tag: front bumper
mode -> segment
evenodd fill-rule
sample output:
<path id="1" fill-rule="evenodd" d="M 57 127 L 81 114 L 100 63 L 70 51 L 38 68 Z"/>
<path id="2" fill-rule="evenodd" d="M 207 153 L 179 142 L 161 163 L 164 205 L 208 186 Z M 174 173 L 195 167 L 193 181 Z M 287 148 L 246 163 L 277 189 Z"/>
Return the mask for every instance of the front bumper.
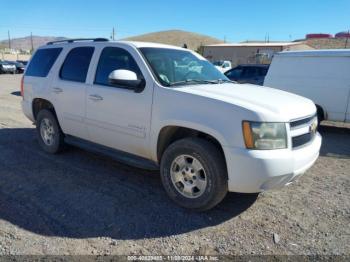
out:
<path id="1" fill-rule="evenodd" d="M 312 142 L 299 149 L 261 150 L 251 150 L 228 147 L 224 147 L 228 171 L 228 188 L 230 192 L 253 193 L 265 191 L 271 189 L 283 187 L 294 180 L 301 175 L 314 164 L 319 155 L 322 138 L 318 132 Z"/>

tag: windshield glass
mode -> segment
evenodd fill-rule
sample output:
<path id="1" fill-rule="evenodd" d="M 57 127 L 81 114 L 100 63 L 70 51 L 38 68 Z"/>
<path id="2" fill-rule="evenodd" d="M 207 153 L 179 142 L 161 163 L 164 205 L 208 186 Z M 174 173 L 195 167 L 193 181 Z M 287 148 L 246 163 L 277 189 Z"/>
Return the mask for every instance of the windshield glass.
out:
<path id="1" fill-rule="evenodd" d="M 216 66 L 220 66 L 221 67 L 222 66 L 224 62 L 222 61 L 216 61 L 212 63 Z"/>
<path id="2" fill-rule="evenodd" d="M 220 83 L 226 81 L 230 81 L 227 77 L 218 70 L 209 62 L 200 56 L 189 51 L 163 48 L 140 48 L 140 49 L 160 83 L 165 86 L 171 86 L 193 84 L 211 84 Z"/>

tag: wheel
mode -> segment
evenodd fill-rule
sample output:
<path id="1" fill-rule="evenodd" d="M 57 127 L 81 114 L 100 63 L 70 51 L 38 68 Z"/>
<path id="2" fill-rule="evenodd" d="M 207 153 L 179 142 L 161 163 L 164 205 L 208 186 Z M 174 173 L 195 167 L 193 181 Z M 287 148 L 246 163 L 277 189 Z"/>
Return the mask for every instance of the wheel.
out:
<path id="1" fill-rule="evenodd" d="M 170 145 L 165 151 L 162 157 L 161 164 L 161 177 L 163 185 L 169 197 L 179 205 L 183 207 L 197 211 L 202 211 L 210 209 L 222 201 L 228 191 L 227 186 L 227 170 L 223 155 L 214 145 L 206 140 L 198 138 L 186 138 L 177 141 Z"/>
<path id="2" fill-rule="evenodd" d="M 57 120 L 54 114 L 50 110 L 42 109 L 38 114 L 36 122 L 36 127 L 38 136 L 38 140 L 40 145 L 44 151 L 53 154 L 60 152 L 64 146 L 64 135 L 60 128 Z"/>

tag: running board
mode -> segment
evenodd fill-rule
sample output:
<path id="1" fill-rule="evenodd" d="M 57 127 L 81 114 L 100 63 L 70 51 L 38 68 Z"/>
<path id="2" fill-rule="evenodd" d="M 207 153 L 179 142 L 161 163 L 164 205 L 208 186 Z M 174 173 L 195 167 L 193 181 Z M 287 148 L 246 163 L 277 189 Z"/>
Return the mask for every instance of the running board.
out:
<path id="1" fill-rule="evenodd" d="M 150 160 L 131 154 L 118 150 L 114 149 L 101 145 L 72 136 L 67 135 L 64 140 L 67 144 L 78 147 L 83 149 L 97 154 L 104 155 L 116 161 L 130 166 L 148 170 L 153 170 L 151 171 L 159 170 L 159 166 L 154 162 Z"/>

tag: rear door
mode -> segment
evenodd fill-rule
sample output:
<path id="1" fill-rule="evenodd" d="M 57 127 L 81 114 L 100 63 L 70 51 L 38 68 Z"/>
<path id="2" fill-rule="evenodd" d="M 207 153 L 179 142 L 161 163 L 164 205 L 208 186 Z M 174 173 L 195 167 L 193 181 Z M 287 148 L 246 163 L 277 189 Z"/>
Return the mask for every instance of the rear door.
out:
<path id="1" fill-rule="evenodd" d="M 99 54 L 94 62 L 95 66 L 94 72 L 91 76 L 86 98 L 86 121 L 88 126 L 89 140 L 102 145 L 140 156 L 149 157 L 149 136 L 152 106 L 153 86 L 153 82 L 146 70 L 145 65 L 137 51 L 132 47 L 123 45 L 119 47 L 117 45 L 100 47 Z M 143 91 L 139 93 L 121 86 L 114 86 L 109 84 L 108 76 L 113 71 L 120 69 L 134 71 L 139 79 L 145 79 L 146 85 Z"/>
<path id="2" fill-rule="evenodd" d="M 64 133 L 85 139 L 88 138 L 87 128 L 84 121 L 86 108 L 85 103 L 86 81 L 92 56 L 94 52 L 94 46 L 78 46 L 66 51 L 63 62 L 60 68 L 56 73 L 51 90 L 54 98 L 56 111 L 60 125 Z"/>

